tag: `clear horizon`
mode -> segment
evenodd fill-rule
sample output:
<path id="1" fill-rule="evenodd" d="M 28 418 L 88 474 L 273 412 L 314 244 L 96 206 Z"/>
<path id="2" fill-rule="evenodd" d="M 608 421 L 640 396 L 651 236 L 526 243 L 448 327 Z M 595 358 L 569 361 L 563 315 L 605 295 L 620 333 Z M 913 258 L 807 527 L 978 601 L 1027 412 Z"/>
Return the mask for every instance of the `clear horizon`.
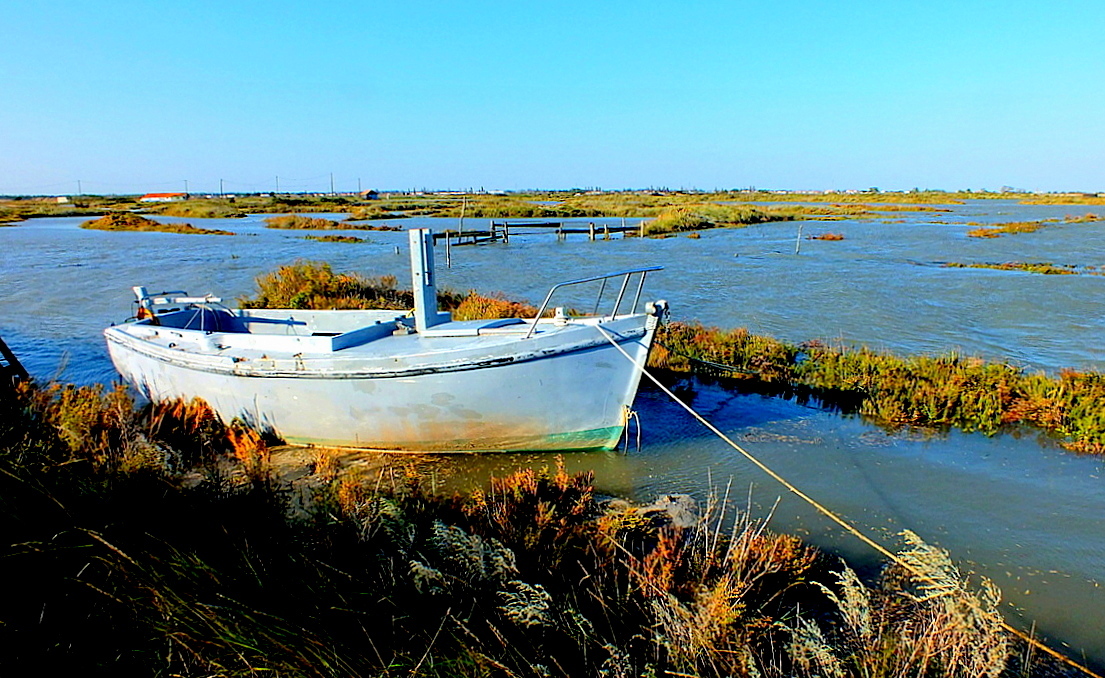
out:
<path id="1" fill-rule="evenodd" d="M 3 104 L 0 110 L 0 195 L 139 194 L 153 192 L 220 193 L 262 192 L 285 192 L 329 192 L 333 173 L 334 190 L 499 190 L 597 188 L 860 190 L 999 190 L 1003 185 L 1034 192 L 1105 192 L 1105 29 L 1105 5 L 1084 0 L 1039 3 L 936 0 L 919 7 L 866 1 L 837 6 L 812 0 L 788 0 L 768 6 L 741 1 L 524 4 L 497 2 L 358 3 L 341 0 L 319 6 L 293 1 L 219 3 L 203 0 L 171 6 L 128 0 L 102 4 L 78 0 L 65 3 L 21 3 L 6 9 L 0 32 Z"/>

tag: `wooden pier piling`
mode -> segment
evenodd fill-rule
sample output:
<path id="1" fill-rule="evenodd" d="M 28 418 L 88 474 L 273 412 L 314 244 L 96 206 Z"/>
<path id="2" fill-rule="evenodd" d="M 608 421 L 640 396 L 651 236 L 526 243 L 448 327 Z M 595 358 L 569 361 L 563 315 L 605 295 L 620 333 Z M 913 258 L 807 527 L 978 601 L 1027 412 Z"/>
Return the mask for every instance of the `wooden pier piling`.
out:
<path id="1" fill-rule="evenodd" d="M 628 226 L 623 218 L 620 226 L 606 223 L 598 224 L 589 221 L 586 225 L 579 224 L 573 225 L 568 220 L 539 222 L 502 222 L 490 221 L 487 230 L 450 229 L 434 234 L 435 243 L 445 239 L 447 248 L 464 245 L 474 245 L 500 242 L 509 244 L 511 235 L 520 232 L 539 232 L 552 230 L 558 240 L 566 240 L 569 235 L 586 234 L 591 242 L 597 240 L 601 231 L 602 240 L 610 240 L 614 234 L 621 233 L 625 238 L 641 234 L 641 225 Z"/>

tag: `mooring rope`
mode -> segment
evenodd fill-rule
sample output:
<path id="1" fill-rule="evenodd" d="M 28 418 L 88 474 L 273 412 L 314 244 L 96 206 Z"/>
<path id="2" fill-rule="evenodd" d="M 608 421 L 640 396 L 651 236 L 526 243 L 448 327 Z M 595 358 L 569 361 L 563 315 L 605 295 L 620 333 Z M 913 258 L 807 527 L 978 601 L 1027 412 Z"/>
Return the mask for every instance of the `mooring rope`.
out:
<path id="1" fill-rule="evenodd" d="M 662 391 L 708 429 L 762 471 L 845 530 L 886 558 L 923 580 L 929 578 L 898 555 L 865 534 L 834 512 L 799 489 L 730 438 L 681 399 L 619 345 L 613 336 L 599 325 L 595 325 L 596 329 L 628 360 L 634 365 Z M 1003 619 L 1000 624 L 1003 629 L 1032 647 L 1079 671 L 1092 678 L 1105 678 L 1022 631 L 1011 626 Z"/>

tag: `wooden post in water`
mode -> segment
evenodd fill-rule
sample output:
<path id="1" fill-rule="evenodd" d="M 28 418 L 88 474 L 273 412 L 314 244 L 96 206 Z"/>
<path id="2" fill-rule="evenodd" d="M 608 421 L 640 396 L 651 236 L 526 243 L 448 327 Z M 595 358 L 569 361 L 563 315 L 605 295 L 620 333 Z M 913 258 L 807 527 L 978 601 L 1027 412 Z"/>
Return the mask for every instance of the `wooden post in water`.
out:
<path id="1" fill-rule="evenodd" d="M 796 241 L 795 254 L 797 256 L 800 252 L 800 248 L 804 224 L 800 222 L 798 229 Z"/>
<path id="2" fill-rule="evenodd" d="M 595 226 L 594 222 L 589 222 L 589 240 L 594 242 L 595 238 Z"/>
<path id="3" fill-rule="evenodd" d="M 502 230 L 504 243 L 509 244 L 509 222 L 504 221 Z"/>
<path id="4" fill-rule="evenodd" d="M 609 225 L 605 223 L 603 224 L 604 240 L 610 240 L 610 238 Z"/>

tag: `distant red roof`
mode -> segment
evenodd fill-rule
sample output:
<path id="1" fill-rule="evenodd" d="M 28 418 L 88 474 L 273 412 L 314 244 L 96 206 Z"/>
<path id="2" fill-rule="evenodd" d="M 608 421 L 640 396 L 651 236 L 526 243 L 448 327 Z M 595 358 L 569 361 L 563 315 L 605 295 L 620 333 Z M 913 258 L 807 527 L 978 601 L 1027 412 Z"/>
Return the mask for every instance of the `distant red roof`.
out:
<path id="1" fill-rule="evenodd" d="M 145 199 L 162 198 L 160 199 L 169 198 L 183 198 L 187 197 L 187 193 L 151 193 L 142 196 L 139 200 Z"/>

